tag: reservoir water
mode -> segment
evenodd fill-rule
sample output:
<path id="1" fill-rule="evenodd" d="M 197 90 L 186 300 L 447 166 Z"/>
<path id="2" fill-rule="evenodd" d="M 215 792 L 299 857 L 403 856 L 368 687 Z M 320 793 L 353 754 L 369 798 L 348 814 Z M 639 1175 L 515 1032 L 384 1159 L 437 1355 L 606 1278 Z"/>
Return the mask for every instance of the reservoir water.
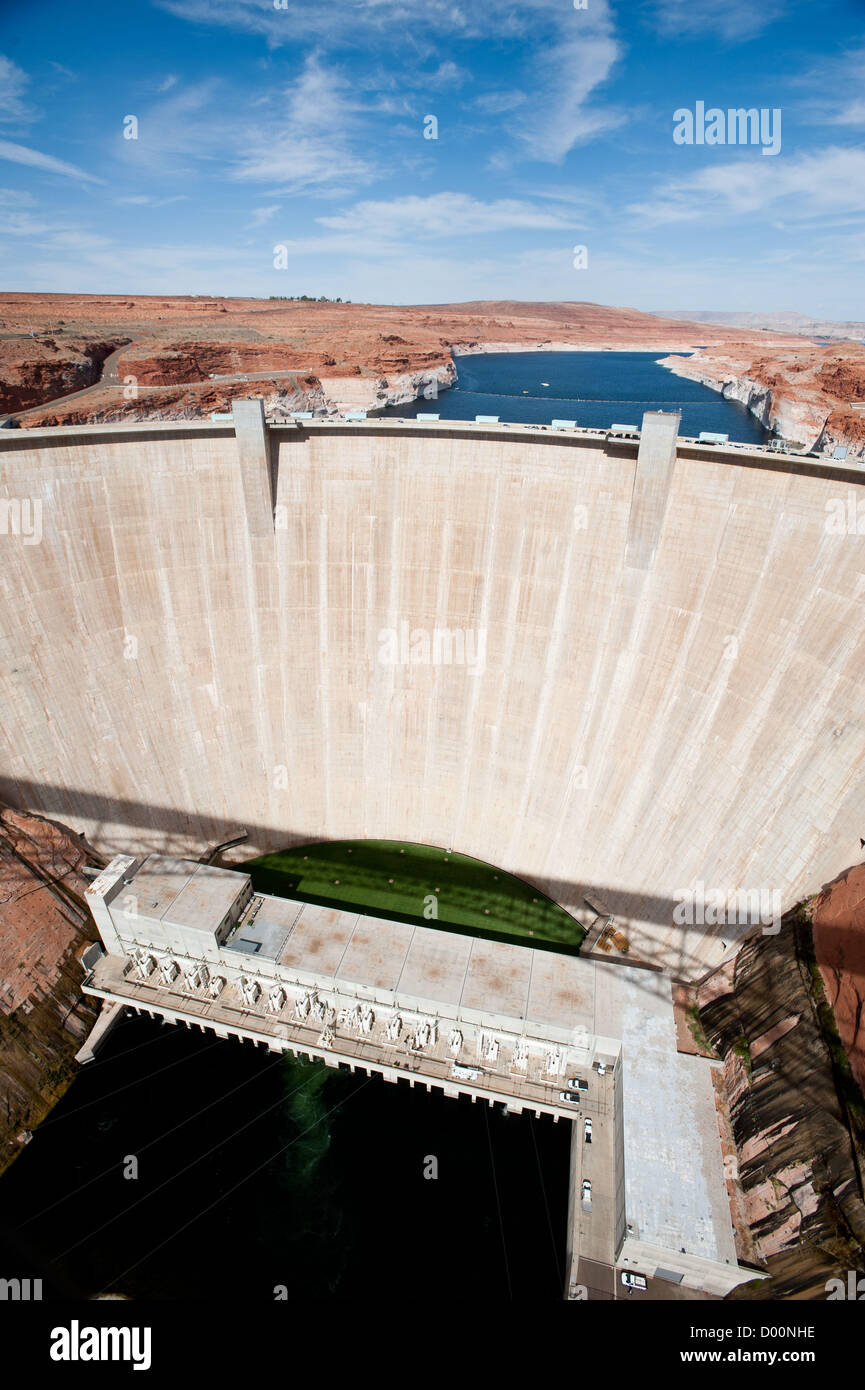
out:
<path id="1" fill-rule="evenodd" d="M 456 386 L 440 392 L 436 400 L 424 399 L 382 411 L 381 415 L 413 418 L 420 412 L 438 412 L 443 419 L 474 419 L 476 414 L 496 415 L 506 423 L 550 423 L 553 418 L 575 419 L 580 426 L 606 428 L 614 423 L 639 425 L 644 411 L 681 409 L 680 434 L 696 437 L 702 430 L 728 434 L 732 441 L 762 444 L 772 436 L 739 402 L 726 400 L 708 387 L 679 377 L 657 363 L 664 353 L 587 351 L 583 352 L 518 352 L 460 356 L 455 359 L 459 378 Z"/>
<path id="2" fill-rule="evenodd" d="M 87 1065 L 0 1183 L 0 1267 L 5 1277 L 42 1278 L 44 1297 L 88 1298 L 110 1291 L 136 1299 L 272 1301 L 277 1286 L 290 1298 L 425 1297 L 561 1300 L 564 1284 L 570 1122 L 532 1118 L 305 1062 L 148 1019 L 129 1017 L 120 1024 L 95 1062 Z"/>

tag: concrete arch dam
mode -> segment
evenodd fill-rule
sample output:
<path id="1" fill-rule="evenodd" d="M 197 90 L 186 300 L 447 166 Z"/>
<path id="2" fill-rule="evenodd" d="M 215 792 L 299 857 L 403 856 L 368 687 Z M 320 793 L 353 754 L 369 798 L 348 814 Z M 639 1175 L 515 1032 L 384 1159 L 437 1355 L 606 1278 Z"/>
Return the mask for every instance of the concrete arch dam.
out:
<path id="1" fill-rule="evenodd" d="M 246 827 L 251 853 L 309 840 L 373 838 L 452 847 L 534 883 L 588 924 L 613 915 L 637 958 L 695 977 L 730 951 L 739 925 L 673 916 L 684 892 L 777 893 L 784 909 L 850 865 L 864 829 L 865 723 L 863 719 L 865 542 L 856 523 L 864 475 L 851 465 L 677 439 L 677 415 L 646 415 L 640 440 L 515 426 L 373 420 L 265 426 L 259 401 L 237 402 L 233 420 L 12 431 L 0 433 L 3 742 L 0 796 L 75 825 L 107 853 L 157 851 L 190 856 Z"/>

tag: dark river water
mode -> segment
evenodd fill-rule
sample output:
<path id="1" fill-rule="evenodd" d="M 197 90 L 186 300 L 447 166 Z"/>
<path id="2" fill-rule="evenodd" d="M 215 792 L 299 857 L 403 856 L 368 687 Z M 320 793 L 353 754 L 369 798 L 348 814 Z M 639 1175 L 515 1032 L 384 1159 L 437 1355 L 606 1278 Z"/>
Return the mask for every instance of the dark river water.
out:
<path id="1" fill-rule="evenodd" d="M 761 444 L 772 436 L 739 402 L 728 401 L 706 386 L 680 378 L 657 364 L 662 352 L 534 352 L 473 355 L 457 357 L 458 385 L 441 392 L 436 400 L 426 399 L 379 413 L 413 419 L 419 412 L 437 412 L 445 419 L 474 419 L 476 414 L 495 415 L 509 423 L 550 423 L 554 418 L 575 419 L 579 426 L 607 428 L 614 423 L 639 425 L 644 411 L 681 409 L 680 434 L 696 437 L 702 430 L 728 434 L 732 441 Z"/>
<path id="2" fill-rule="evenodd" d="M 561 1300 L 564 1284 L 570 1122 L 504 1114 L 500 1109 L 293 1060 L 239 1043 L 137 1017 L 122 1021 L 97 1060 L 85 1068 L 10 1170 L 0 1180 L 0 1269 L 5 1277 L 42 1278 L 44 1297 L 91 1297 L 110 1290 L 136 1299 L 272 1300 L 278 1286 L 291 1298 L 312 1297 L 451 1298 L 456 1306 L 476 1298 Z M 424 1177 L 435 1159 L 438 1177 Z"/>

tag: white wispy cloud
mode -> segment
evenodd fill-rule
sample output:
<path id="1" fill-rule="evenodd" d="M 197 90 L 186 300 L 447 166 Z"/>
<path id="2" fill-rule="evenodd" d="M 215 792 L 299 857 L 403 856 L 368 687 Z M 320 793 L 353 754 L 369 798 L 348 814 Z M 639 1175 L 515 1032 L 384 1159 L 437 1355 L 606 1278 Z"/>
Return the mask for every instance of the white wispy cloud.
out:
<path id="1" fill-rule="evenodd" d="M 308 56 L 296 80 L 270 103 L 274 114 L 262 121 L 235 123 L 230 174 L 234 179 L 265 184 L 274 190 L 293 192 L 336 185 L 349 188 L 370 180 L 377 170 L 369 142 L 358 133 L 366 111 L 346 78 L 335 68 L 325 65 L 315 52 Z"/>
<path id="2" fill-rule="evenodd" d="M 511 142 L 511 160 L 521 157 L 556 163 L 577 145 L 622 125 L 625 114 L 602 103 L 599 93 L 623 51 L 617 38 L 609 0 L 592 0 L 587 10 L 578 11 L 566 0 L 501 0 L 492 7 L 479 1 L 462 5 L 453 0 L 425 0 L 419 27 L 417 6 L 408 0 L 331 0 L 315 7 L 304 0 L 287 0 L 286 9 L 275 10 L 270 0 L 158 0 L 170 13 L 192 22 L 222 25 L 264 35 L 271 46 L 316 42 L 329 52 L 362 51 L 367 64 L 375 53 L 400 80 L 401 90 L 426 90 L 431 76 L 417 65 L 454 40 L 481 39 L 510 44 L 517 55 L 523 55 L 525 102 L 512 99 L 503 104 L 492 97 L 476 108 L 491 116 L 511 114 L 498 128 L 502 139 Z M 435 73 L 444 85 L 465 79 L 453 58 L 444 58 Z M 262 162 L 254 157 L 249 166 L 257 178 Z"/>
<path id="3" fill-rule="evenodd" d="M 865 98 L 856 98 L 843 104 L 833 115 L 830 119 L 830 123 L 844 126 L 845 125 L 857 127 L 865 124 Z"/>
<path id="4" fill-rule="evenodd" d="M 277 9 L 272 0 L 157 0 L 159 7 L 181 18 L 197 24 L 214 24 L 264 36 L 271 46 L 276 47 L 307 41 L 325 40 L 345 47 L 353 45 L 364 47 L 372 36 L 380 35 L 406 45 L 418 34 L 422 40 L 427 31 L 469 34 L 478 32 L 477 19 L 452 0 L 425 0 L 422 12 L 408 0 L 331 0 L 312 5 L 306 0 L 288 0 L 284 8 Z M 516 7 L 512 0 L 507 0 L 506 9 Z"/>
<path id="5" fill-rule="evenodd" d="M 807 72 L 796 79 L 795 85 L 806 88 L 808 95 L 803 110 L 806 119 L 817 125 L 832 125 L 855 128 L 865 124 L 865 100 L 859 94 L 862 73 L 865 68 L 865 45 L 858 45 L 852 49 L 812 63 Z"/>
<path id="6" fill-rule="evenodd" d="M 4 187 L 0 187 L 0 207 L 30 207 L 34 205 L 36 201 L 32 194 L 23 190 Z"/>
<path id="7" fill-rule="evenodd" d="M 37 248 L 49 254 L 65 255 L 70 251 L 93 252 L 111 246 L 110 238 L 80 225 L 57 217 L 55 212 L 49 220 L 40 212 L 35 197 L 21 190 L 2 188 L 0 192 L 0 236 L 25 240 L 31 249 Z"/>
<path id="8" fill-rule="evenodd" d="M 793 223 L 809 219 L 817 212 L 823 217 L 865 210 L 865 150 L 831 146 L 817 151 L 770 162 L 747 157 L 703 167 L 690 178 L 664 183 L 645 201 L 631 205 L 626 211 L 656 224 L 713 219 L 719 215 L 750 216 L 777 212 Z"/>
<path id="9" fill-rule="evenodd" d="M 539 65 L 543 73 L 546 99 L 515 132 L 535 159 L 546 162 L 559 163 L 573 147 L 618 127 L 626 120 L 625 113 L 615 108 L 591 101 L 594 93 L 608 78 L 621 53 L 620 45 L 611 35 L 600 32 L 559 46 L 554 54 L 545 56 Z"/>
<path id="10" fill-rule="evenodd" d="M 443 60 L 434 72 L 421 74 L 421 79 L 425 87 L 437 90 L 452 87 L 459 87 L 472 77 L 468 70 L 460 67 L 453 60 Z"/>
<path id="11" fill-rule="evenodd" d="M 475 99 L 474 106 L 485 114 L 495 115 L 513 111 L 526 102 L 526 93 L 517 89 L 506 91 L 494 91 L 482 94 Z"/>
<path id="12" fill-rule="evenodd" d="M 172 87 L 169 93 L 139 110 L 139 139 L 116 141 L 121 159 L 141 178 L 207 177 L 218 170 L 229 179 L 262 185 L 270 193 L 313 191 L 350 193 L 373 176 L 372 142 L 364 126 L 374 102 L 365 105 L 341 72 L 309 54 L 292 82 L 256 89 L 253 95 L 233 89 L 227 79 L 215 77 L 185 86 Z"/>
<path id="13" fill-rule="evenodd" d="M 51 232 L 47 243 L 54 251 L 79 254 L 90 253 L 98 253 L 114 244 L 111 238 L 84 228 L 62 228 Z"/>
<path id="14" fill-rule="evenodd" d="M 513 229 L 564 230 L 573 227 L 573 218 L 516 199 L 501 199 L 484 202 L 462 193 L 442 192 L 427 196 L 410 195 L 382 201 L 362 201 L 340 214 L 317 218 L 320 224 L 333 230 L 349 232 L 354 235 L 391 240 L 420 237 L 440 238 L 494 233 Z"/>
<path id="15" fill-rule="evenodd" d="M 148 206 L 157 208 L 181 201 L 188 201 L 190 196 L 186 195 L 157 196 L 142 194 L 119 196 L 115 201 L 121 205 Z"/>
<path id="16" fill-rule="evenodd" d="M 35 168 L 47 172 L 81 180 L 92 183 L 100 183 L 104 181 L 72 164 L 28 147 L 0 139 L 0 159 Z"/>
<path id="17" fill-rule="evenodd" d="M 133 105 L 130 112 L 139 119 L 138 139 L 124 139 L 118 125 L 117 147 L 123 160 L 138 170 L 178 173 L 218 157 L 229 123 L 222 106 L 226 95 L 223 83 L 217 78 L 208 78 L 178 89 L 150 104 Z"/>
<path id="18" fill-rule="evenodd" d="M 650 21 L 654 22 L 665 36 L 696 36 L 713 33 L 728 42 L 745 42 L 755 37 L 784 14 L 790 7 L 790 0 L 650 0 L 645 8 Z"/>
<path id="19" fill-rule="evenodd" d="M 0 188 L 0 234 L 15 237 L 33 238 L 51 230 L 51 224 L 47 222 L 35 211 L 36 201 L 33 196 L 23 190 Z"/>
<path id="20" fill-rule="evenodd" d="M 247 225 L 248 229 L 256 228 L 263 225 L 271 219 L 280 209 L 280 204 L 276 203 L 270 205 L 258 208 L 253 210 L 251 220 Z"/>
<path id="21" fill-rule="evenodd" d="M 24 95 L 29 85 L 30 79 L 27 73 L 5 55 L 0 55 L 0 120 L 19 123 L 33 119 L 35 112 L 24 99 Z"/>

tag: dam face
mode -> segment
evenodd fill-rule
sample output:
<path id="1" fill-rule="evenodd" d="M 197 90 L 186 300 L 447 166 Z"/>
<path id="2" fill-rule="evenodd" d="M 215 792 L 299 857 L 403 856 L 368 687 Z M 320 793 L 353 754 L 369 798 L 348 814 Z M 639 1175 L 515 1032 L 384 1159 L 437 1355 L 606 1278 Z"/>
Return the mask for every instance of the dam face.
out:
<path id="1" fill-rule="evenodd" d="M 532 882 L 585 921 L 614 916 L 636 957 L 694 977 L 729 951 L 738 928 L 701 912 L 673 915 L 686 892 L 776 894 L 785 909 L 846 868 L 859 851 L 865 783 L 865 724 L 863 720 L 865 537 L 831 519 L 856 513 L 865 475 L 850 466 L 676 440 L 677 416 L 647 416 L 640 444 L 583 430 L 561 435 L 529 428 L 369 421 L 263 428 L 241 410 L 233 424 L 183 423 L 1 432 L 0 446 L 2 633 L 3 797 L 72 824 L 106 852 L 192 855 L 247 828 L 250 853 L 310 840 L 374 838 L 434 844 L 480 858 Z M 35 504 L 40 530 L 25 528 L 14 502 Z"/>

